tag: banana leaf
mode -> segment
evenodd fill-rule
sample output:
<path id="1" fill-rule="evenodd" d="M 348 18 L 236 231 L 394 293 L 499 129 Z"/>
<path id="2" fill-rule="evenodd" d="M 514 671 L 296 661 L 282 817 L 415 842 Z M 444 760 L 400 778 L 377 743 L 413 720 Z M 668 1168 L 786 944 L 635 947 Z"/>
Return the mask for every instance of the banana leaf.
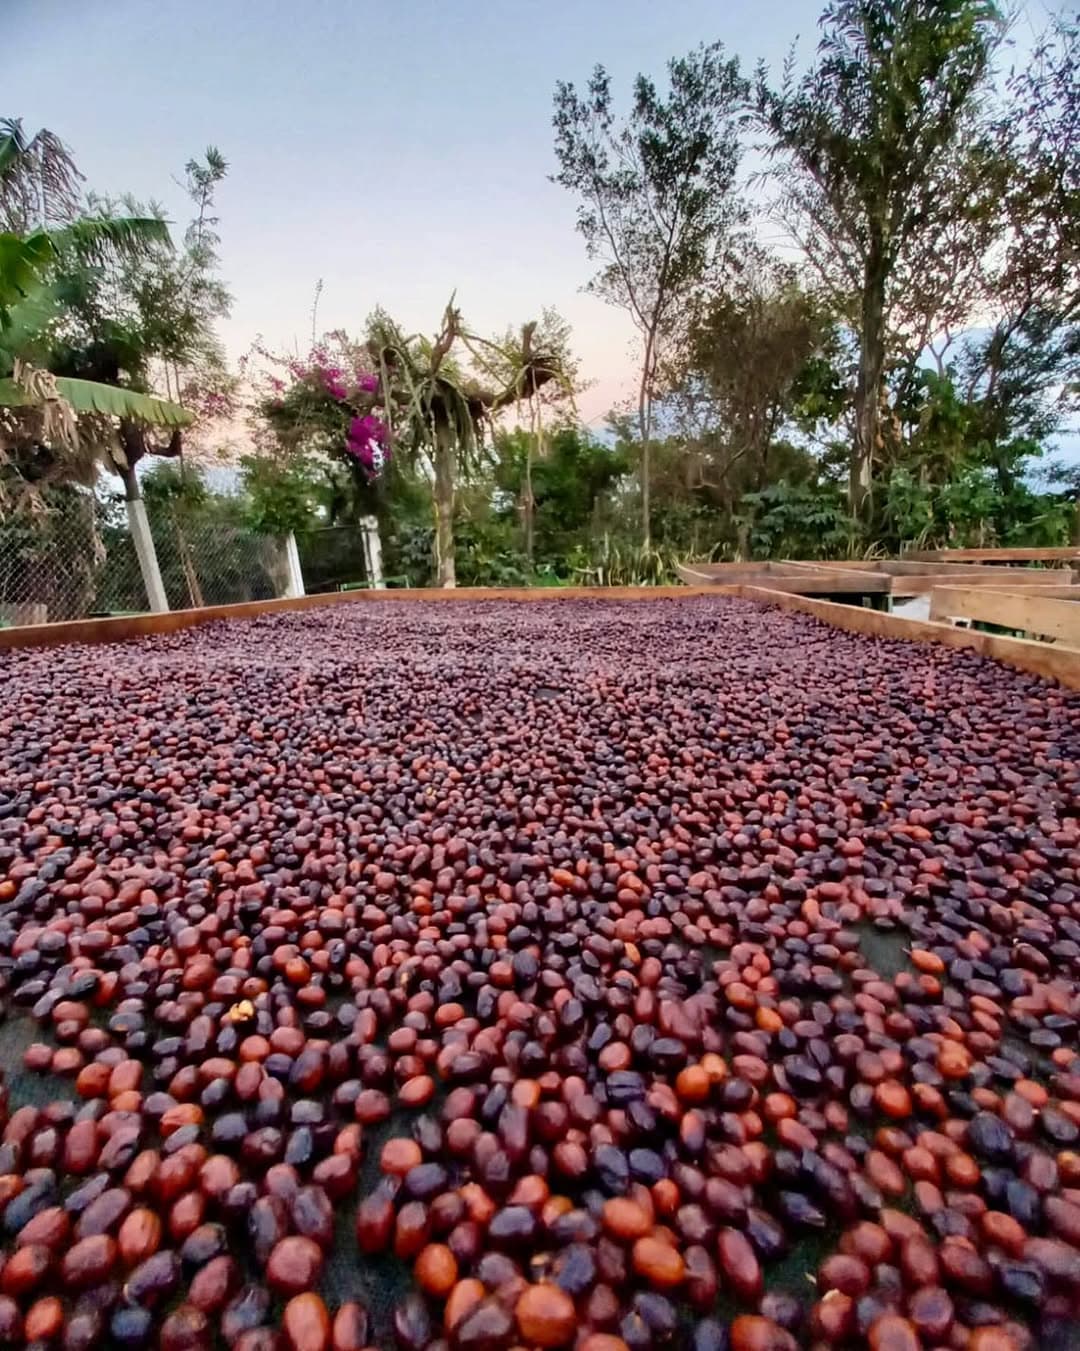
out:
<path id="1" fill-rule="evenodd" d="M 175 403 L 126 389 L 97 382 L 57 375 L 55 383 L 58 393 L 71 404 L 76 413 L 93 413 L 139 421 L 154 426 L 181 427 L 189 425 L 195 419 L 192 413 Z M 33 404 L 34 397 L 12 379 L 0 379 L 0 406 L 18 407 Z"/>

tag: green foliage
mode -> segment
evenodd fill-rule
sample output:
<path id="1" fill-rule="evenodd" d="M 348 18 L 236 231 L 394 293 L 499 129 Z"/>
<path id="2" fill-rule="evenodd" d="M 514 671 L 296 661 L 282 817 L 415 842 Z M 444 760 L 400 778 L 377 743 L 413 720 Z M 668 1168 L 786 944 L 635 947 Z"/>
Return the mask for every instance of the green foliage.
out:
<path id="1" fill-rule="evenodd" d="M 55 383 L 56 392 L 70 404 L 75 413 L 86 413 L 126 419 L 161 427 L 185 427 L 193 421 L 193 414 L 176 404 L 129 390 L 85 380 L 56 376 Z M 34 395 L 12 379 L 0 379 L 0 406 L 16 408 L 30 406 L 35 402 Z"/>
<path id="2" fill-rule="evenodd" d="M 822 363 L 834 381 L 835 323 L 820 296 L 802 286 L 794 270 L 750 253 L 744 270 L 726 285 L 710 292 L 698 306 L 683 350 L 671 369 L 672 401 L 684 431 L 695 437 L 699 454 L 696 477 L 716 505 L 729 508 L 743 492 L 758 491 L 794 467 L 777 464 L 777 452 L 785 430 L 799 418 L 804 424 L 829 411 L 829 380 L 822 380 Z"/>
<path id="3" fill-rule="evenodd" d="M 1040 493 L 1020 480 L 1003 489 L 997 475 L 984 466 L 970 466 L 943 484 L 932 486 L 915 479 L 907 468 L 899 467 L 892 472 L 885 488 L 882 534 L 887 546 L 894 550 L 908 542 L 920 547 L 985 547 L 1000 546 L 1051 547 L 1068 545 L 1076 511 L 1066 494 Z"/>
<path id="4" fill-rule="evenodd" d="M 944 227 L 936 212 L 956 170 L 956 151 L 967 132 L 990 73 L 991 59 L 1000 31 L 998 12 L 987 0 L 832 0 L 822 15 L 818 61 L 798 79 L 789 60 L 779 89 L 770 87 L 763 67 L 757 79 L 757 114 L 783 164 L 778 213 L 828 291 L 832 303 L 849 321 L 858 350 L 853 392 L 853 430 L 849 489 L 853 511 L 861 515 L 870 501 L 875 459 L 879 451 L 881 398 L 899 283 L 910 279 L 912 257 L 932 249 Z"/>
<path id="5" fill-rule="evenodd" d="M 460 585 L 514 587 L 527 585 L 530 579 L 531 570 L 526 556 L 515 547 L 512 530 L 503 522 L 466 519 L 459 522 L 455 531 L 455 551 L 457 579 Z"/>
<path id="6" fill-rule="evenodd" d="M 300 455 L 285 457 L 250 455 L 241 459 L 241 481 L 246 500 L 246 520 L 257 533 L 280 537 L 292 533 L 300 534 L 315 525 L 318 502 L 324 487 L 320 466 L 311 458 Z"/>
<path id="7" fill-rule="evenodd" d="M 161 219 L 135 216 L 105 218 L 99 215 L 81 218 L 53 231 L 38 230 L 26 235 L 0 233 L 0 336 L 17 327 L 13 311 L 20 302 L 29 301 L 52 280 L 50 273 L 67 258 L 76 256 L 87 266 L 98 266 L 111 259 L 144 256 L 158 246 L 171 247 L 167 227 Z M 21 356 L 22 352 L 4 344 L 10 358 Z"/>
<path id="8" fill-rule="evenodd" d="M 736 59 L 726 57 L 721 43 L 713 43 L 667 63 L 668 89 L 663 95 L 648 76 L 636 77 L 630 114 L 620 123 L 615 116 L 609 74 L 597 64 L 582 96 L 570 82 L 557 84 L 553 122 L 559 171 L 554 179 L 577 198 L 577 227 L 599 268 L 589 285 L 594 294 L 626 311 L 641 337 L 641 360 L 638 399 L 642 533 L 646 548 L 651 534 L 650 453 L 658 373 L 667 348 L 680 332 L 693 294 L 725 272 L 733 238 L 746 216 L 735 188 L 742 146 L 740 132 L 750 90 Z"/>
<path id="9" fill-rule="evenodd" d="M 431 586 L 435 583 L 434 556 L 434 528 L 431 522 L 429 509 L 426 520 L 410 519 L 393 520 L 383 534 L 383 559 L 385 572 L 393 584 L 415 588 Z"/>
<path id="10" fill-rule="evenodd" d="M 756 559 L 794 558 L 801 559 L 854 557 L 861 551 L 861 537 L 847 510 L 842 492 L 836 484 L 792 484 L 782 480 L 758 492 L 744 494 L 736 521 L 747 533 L 751 556 Z"/>
<path id="11" fill-rule="evenodd" d="M 519 427 L 496 438 L 495 486 L 506 494 L 505 515 L 514 513 L 522 493 L 527 455 L 532 451 L 531 478 L 535 510 L 535 538 L 538 552 L 546 556 L 559 553 L 594 522 L 598 505 L 607 493 L 627 477 L 631 467 L 624 452 L 591 439 L 576 427 L 558 429 L 545 439 L 543 456 L 536 454 L 535 435 Z"/>

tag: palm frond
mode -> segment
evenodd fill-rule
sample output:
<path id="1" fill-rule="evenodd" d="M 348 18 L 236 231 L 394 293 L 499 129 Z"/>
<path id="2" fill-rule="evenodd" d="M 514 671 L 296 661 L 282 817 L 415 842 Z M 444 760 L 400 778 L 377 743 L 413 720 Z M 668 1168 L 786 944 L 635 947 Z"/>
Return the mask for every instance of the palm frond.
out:
<path id="1" fill-rule="evenodd" d="M 21 299 L 7 307 L 0 304 L 0 358 L 16 359 L 32 353 L 55 316 L 58 308 L 58 298 L 52 288 L 38 284 L 30 286 Z"/>
<path id="2" fill-rule="evenodd" d="M 57 252 L 74 252 L 88 262 L 97 263 L 116 256 L 129 257 L 143 257 L 159 247 L 170 251 L 173 245 L 167 221 L 159 217 L 124 217 L 88 216 L 75 221 L 49 235 Z"/>
<path id="3" fill-rule="evenodd" d="M 193 422 L 194 414 L 172 402 L 119 387 L 70 377 L 56 376 L 55 382 L 56 391 L 77 414 L 93 414 L 133 420 L 152 426 L 183 427 Z M 13 379 L 0 379 L 0 407 L 28 407 L 35 403 L 35 395 Z"/>
<path id="4" fill-rule="evenodd" d="M 21 233 L 71 219 L 78 215 L 81 178 L 69 149 L 59 137 L 47 129 L 41 129 L 32 137 L 27 137 L 20 118 L 2 118 L 0 122 L 0 228 Z"/>
<path id="5" fill-rule="evenodd" d="M 39 284 L 41 275 L 55 255 L 48 233 L 40 231 L 26 237 L 10 233 L 0 233 L 0 330 L 7 329 L 9 321 L 9 309 L 32 292 Z"/>

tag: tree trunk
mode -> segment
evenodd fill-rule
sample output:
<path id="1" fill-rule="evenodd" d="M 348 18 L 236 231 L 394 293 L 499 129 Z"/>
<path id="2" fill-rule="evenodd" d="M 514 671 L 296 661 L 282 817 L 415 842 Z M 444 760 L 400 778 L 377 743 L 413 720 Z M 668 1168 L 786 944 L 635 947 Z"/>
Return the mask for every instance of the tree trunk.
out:
<path id="1" fill-rule="evenodd" d="M 527 439 L 522 501 L 524 551 L 531 571 L 534 559 L 535 543 L 535 498 L 533 492 L 532 472 L 534 457 L 534 445 L 539 456 L 543 458 L 543 443 L 542 412 L 534 400 L 530 400 L 533 405 L 530 414 L 530 434 Z"/>
<path id="2" fill-rule="evenodd" d="M 642 526 L 642 547 L 647 550 L 651 544 L 650 481 L 651 464 L 651 399 L 648 392 L 649 378 L 649 367 L 651 363 L 651 339 L 646 348 L 645 364 L 639 389 L 638 410 L 638 423 L 641 448 L 640 482 L 641 492 Z"/>
<path id="3" fill-rule="evenodd" d="M 203 608 L 205 602 L 188 543 L 182 529 L 179 518 L 174 511 L 173 516 L 173 524 L 176 537 L 178 551 L 192 608 Z"/>
<path id="4" fill-rule="evenodd" d="M 853 517 L 864 519 L 869 508 L 872 487 L 873 457 L 877 446 L 880 416 L 880 400 L 885 358 L 885 295 L 886 273 L 882 248 L 879 242 L 872 240 L 864 272 L 859 363 L 854 403 L 855 430 L 849 476 L 849 501 Z"/>
<path id="5" fill-rule="evenodd" d="M 534 516 L 535 502 L 532 489 L 532 437 L 528 442 L 526 457 L 522 504 L 524 543 L 524 551 L 531 571 L 534 555 Z"/>
<path id="6" fill-rule="evenodd" d="M 436 427 L 436 440 L 434 456 L 434 501 L 436 522 L 435 549 L 437 586 L 449 588 L 456 586 L 453 528 L 453 518 L 455 498 L 455 450 L 453 432 L 450 426 Z"/>

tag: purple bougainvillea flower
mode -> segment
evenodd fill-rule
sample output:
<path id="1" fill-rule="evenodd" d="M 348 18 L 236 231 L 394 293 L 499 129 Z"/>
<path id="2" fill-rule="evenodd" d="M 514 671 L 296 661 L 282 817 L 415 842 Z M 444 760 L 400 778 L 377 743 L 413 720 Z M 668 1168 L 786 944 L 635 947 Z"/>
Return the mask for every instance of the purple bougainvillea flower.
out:
<path id="1" fill-rule="evenodd" d="M 368 481 L 376 479 L 384 468 L 390 456 L 389 443 L 389 427 L 373 413 L 351 419 L 347 434 L 346 451 L 359 462 Z"/>
<path id="2" fill-rule="evenodd" d="M 370 413 L 353 419 L 349 426 L 348 435 L 349 440 L 362 444 L 369 442 L 383 445 L 388 441 L 389 431 L 385 422 L 375 414 Z"/>
<path id="3" fill-rule="evenodd" d="M 373 393 L 377 392 L 379 385 L 379 377 L 371 373 L 357 372 L 357 385 L 359 390 L 366 393 Z"/>

